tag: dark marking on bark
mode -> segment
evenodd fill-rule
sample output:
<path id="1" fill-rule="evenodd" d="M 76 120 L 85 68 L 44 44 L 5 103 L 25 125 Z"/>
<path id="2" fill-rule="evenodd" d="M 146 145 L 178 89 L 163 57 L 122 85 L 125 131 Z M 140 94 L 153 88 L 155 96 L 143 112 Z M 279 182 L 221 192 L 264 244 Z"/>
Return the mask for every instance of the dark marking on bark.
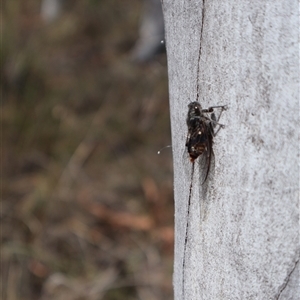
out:
<path id="1" fill-rule="evenodd" d="M 289 282 L 290 278 L 292 274 L 296 268 L 298 263 L 299 263 L 299 257 L 298 259 L 295 263 L 292 269 L 288 274 L 282 287 L 279 292 L 277 298 L 276 296 L 276 300 L 278 300 L 283 292 L 286 288 Z"/>

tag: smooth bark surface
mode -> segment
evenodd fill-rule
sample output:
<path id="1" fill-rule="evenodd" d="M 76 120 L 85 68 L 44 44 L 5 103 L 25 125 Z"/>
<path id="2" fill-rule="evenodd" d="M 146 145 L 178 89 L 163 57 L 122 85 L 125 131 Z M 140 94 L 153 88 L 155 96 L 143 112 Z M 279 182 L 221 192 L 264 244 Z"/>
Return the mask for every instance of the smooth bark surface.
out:
<path id="1" fill-rule="evenodd" d="M 299 104 L 298 1 L 225 1 L 209 0 L 203 1 L 163 0 L 168 64 L 174 167 L 175 207 L 175 250 L 174 283 L 175 299 L 299 299 L 299 138 Z M 187 127 L 185 123 L 188 102 L 199 100 L 203 107 L 215 105 L 228 104 L 230 108 L 222 115 L 222 123 L 227 124 L 214 140 L 215 168 L 207 184 L 202 186 L 199 182 L 199 169 L 196 164 L 188 216 L 188 206 L 191 181 L 188 160 L 184 155 Z"/>

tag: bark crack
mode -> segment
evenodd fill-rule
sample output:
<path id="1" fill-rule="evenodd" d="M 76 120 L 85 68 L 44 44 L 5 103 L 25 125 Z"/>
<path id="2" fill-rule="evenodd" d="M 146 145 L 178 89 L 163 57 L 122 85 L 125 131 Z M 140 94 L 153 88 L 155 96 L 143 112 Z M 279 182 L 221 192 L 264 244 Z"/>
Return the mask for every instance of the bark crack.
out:
<path id="1" fill-rule="evenodd" d="M 287 276 L 283 285 L 279 292 L 277 298 L 276 296 L 276 300 L 278 300 L 283 292 L 286 288 L 289 282 L 290 278 L 294 271 L 297 266 L 297 265 L 299 262 L 299 257 L 298 259 L 295 263 L 292 269 Z"/>
<path id="2" fill-rule="evenodd" d="M 190 209 L 190 205 L 192 193 L 193 183 L 194 169 L 195 167 L 193 162 L 192 169 L 191 180 L 189 194 L 188 203 L 187 220 L 185 236 L 183 259 L 182 272 L 183 270 L 182 279 L 182 298 L 185 299 L 185 278 L 186 258 L 186 254 L 188 239 L 189 219 Z M 205 0 L 203 0 L 202 9 L 202 20 L 200 34 L 200 42 L 198 59 L 197 70 L 197 96 L 196 101 L 199 101 L 200 87 L 200 83 L 199 85 L 200 79 L 200 62 L 202 51 L 202 46 L 203 32 L 204 22 L 205 4 Z"/>
<path id="3" fill-rule="evenodd" d="M 200 35 L 200 40 L 199 53 L 198 57 L 197 72 L 197 94 L 196 101 L 198 101 L 199 103 L 200 87 L 200 61 L 202 53 L 202 49 L 203 35 L 204 22 L 205 14 L 205 0 L 203 0 L 202 9 L 202 19 Z"/>
<path id="4" fill-rule="evenodd" d="M 188 239 L 189 220 L 190 210 L 190 206 L 192 194 L 193 185 L 193 181 L 195 166 L 195 164 L 194 161 L 192 165 L 191 180 L 189 192 L 188 205 L 187 216 L 187 220 L 185 236 L 184 250 L 183 257 L 183 264 L 182 269 L 183 273 L 182 278 L 182 286 L 183 300 L 185 297 L 185 277 L 186 259 L 186 254 Z"/>

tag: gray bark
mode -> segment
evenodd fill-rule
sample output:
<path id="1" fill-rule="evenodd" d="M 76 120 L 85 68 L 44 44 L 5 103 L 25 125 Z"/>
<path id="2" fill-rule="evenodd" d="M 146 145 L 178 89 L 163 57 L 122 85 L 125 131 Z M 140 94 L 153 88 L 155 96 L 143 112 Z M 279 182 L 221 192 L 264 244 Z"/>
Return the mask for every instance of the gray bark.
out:
<path id="1" fill-rule="evenodd" d="M 175 243 L 174 286 L 175 299 L 299 299 L 299 134 L 299 103 L 298 2 L 294 0 L 283 1 L 279 0 L 254 1 L 238 0 L 229 2 L 214 0 L 199 1 L 163 0 L 168 66 L 174 167 L 175 215 Z M 198 99 L 204 108 L 213 105 L 229 104 L 229 108 L 222 116 L 222 123 L 227 124 L 214 140 L 215 168 L 207 184 L 202 186 L 199 181 L 199 167 L 194 175 L 189 214 L 188 205 L 191 179 L 185 170 L 187 161 L 184 155 L 187 127 L 185 123 L 188 103 Z"/>

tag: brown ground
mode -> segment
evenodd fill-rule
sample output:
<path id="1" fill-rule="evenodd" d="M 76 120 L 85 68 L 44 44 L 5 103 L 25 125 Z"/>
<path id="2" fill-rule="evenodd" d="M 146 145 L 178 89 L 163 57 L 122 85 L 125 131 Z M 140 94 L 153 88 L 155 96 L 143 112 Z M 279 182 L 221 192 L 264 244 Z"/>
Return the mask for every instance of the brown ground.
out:
<path id="1" fill-rule="evenodd" d="M 156 151 L 170 143 L 169 113 L 168 104 L 166 58 L 163 54 L 147 65 L 134 65 L 129 60 L 129 53 L 137 37 L 141 4 L 139 0 L 73 1 L 64 15 L 56 22 L 47 26 L 39 19 L 39 0 L 7 0 L 2 3 L 3 19 L 2 47 L 1 51 L 2 125 L 1 270 L 1 300 L 51 300 L 101 300 L 138 299 L 147 300 L 172 299 L 173 225 L 172 164 L 171 149 L 165 149 L 159 157 Z"/>

